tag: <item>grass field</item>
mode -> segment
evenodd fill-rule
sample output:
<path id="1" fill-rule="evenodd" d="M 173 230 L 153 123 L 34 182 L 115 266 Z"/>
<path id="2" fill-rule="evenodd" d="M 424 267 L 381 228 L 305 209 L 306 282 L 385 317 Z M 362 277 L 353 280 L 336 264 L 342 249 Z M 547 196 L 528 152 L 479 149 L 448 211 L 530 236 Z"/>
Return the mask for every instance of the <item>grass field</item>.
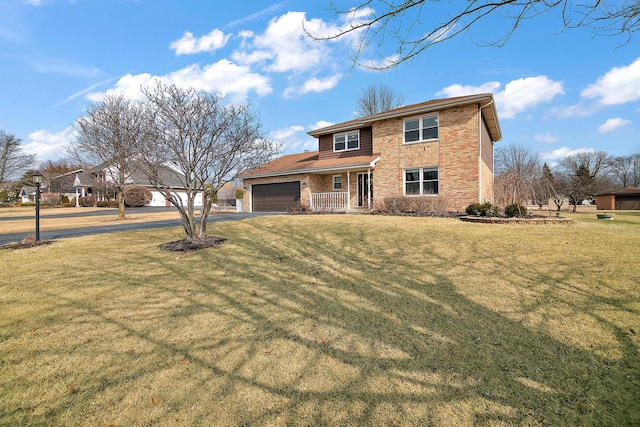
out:
<path id="1" fill-rule="evenodd" d="M 179 228 L 68 239 L 29 249 L 0 251 L 0 425 L 174 426 L 203 425 L 542 425 L 640 425 L 640 215 L 636 213 L 617 213 L 614 221 L 601 221 L 592 214 L 569 214 L 577 221 L 570 225 L 497 225 L 464 223 L 459 220 L 340 215 L 267 217 L 215 225 L 209 233 L 229 239 L 220 247 L 184 254 L 161 252 L 157 245 L 183 237 Z"/>

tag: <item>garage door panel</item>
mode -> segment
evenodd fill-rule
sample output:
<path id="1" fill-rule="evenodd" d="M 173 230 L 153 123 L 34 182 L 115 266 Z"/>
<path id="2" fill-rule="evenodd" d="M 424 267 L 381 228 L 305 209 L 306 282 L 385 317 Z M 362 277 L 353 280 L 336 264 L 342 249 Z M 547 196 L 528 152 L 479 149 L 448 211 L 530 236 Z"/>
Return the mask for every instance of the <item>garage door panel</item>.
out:
<path id="1" fill-rule="evenodd" d="M 615 201 L 615 206 L 616 210 L 640 210 L 640 196 L 623 196 L 617 195 Z"/>
<path id="2" fill-rule="evenodd" d="M 255 212 L 284 212 L 297 206 L 300 201 L 300 181 L 294 181 L 292 182 L 266 184 L 258 184 L 252 186 L 252 210 Z"/>

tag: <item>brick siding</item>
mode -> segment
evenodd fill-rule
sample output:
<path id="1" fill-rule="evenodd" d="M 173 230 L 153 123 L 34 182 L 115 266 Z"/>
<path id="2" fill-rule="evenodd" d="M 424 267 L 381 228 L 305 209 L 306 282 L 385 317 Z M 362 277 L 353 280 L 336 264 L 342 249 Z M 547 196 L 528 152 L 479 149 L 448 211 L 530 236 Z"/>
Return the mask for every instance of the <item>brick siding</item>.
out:
<path id="1" fill-rule="evenodd" d="M 381 152 L 381 158 L 374 169 L 374 195 L 377 200 L 387 197 L 403 195 L 404 169 L 412 167 L 424 167 L 437 166 L 439 170 L 439 197 L 445 198 L 449 211 L 464 211 L 469 204 L 485 199 L 491 200 L 492 174 L 486 164 L 483 168 L 483 182 L 480 184 L 480 150 L 478 105 L 469 105 L 442 110 L 439 114 L 439 139 L 435 141 L 407 144 L 403 144 L 403 118 L 391 119 L 378 122 L 373 125 L 373 152 Z"/>

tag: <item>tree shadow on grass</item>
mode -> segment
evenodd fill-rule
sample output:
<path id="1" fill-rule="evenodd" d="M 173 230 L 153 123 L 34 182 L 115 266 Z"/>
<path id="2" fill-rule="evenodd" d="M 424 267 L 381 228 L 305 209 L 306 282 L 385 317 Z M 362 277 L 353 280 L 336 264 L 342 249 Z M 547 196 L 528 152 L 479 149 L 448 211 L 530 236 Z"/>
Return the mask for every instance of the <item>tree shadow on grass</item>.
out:
<path id="1" fill-rule="evenodd" d="M 44 359 L 62 367 L 44 382 L 74 381 L 79 392 L 63 399 L 54 394 L 42 404 L 48 409 L 43 419 L 66 421 L 79 417 L 88 423 L 188 425 L 214 424 L 219 425 L 460 425 L 483 424 L 551 425 L 632 425 L 640 421 L 637 345 L 626 331 L 610 323 L 603 326 L 615 335 L 621 357 L 609 358 L 563 341 L 479 303 L 460 292 L 458 279 L 473 276 L 477 267 L 454 254 L 443 255 L 429 249 L 428 238 L 419 244 L 420 254 L 429 260 L 416 259 L 411 247 L 391 248 L 360 229 L 321 231 L 281 239 L 286 230 L 257 222 L 227 243 L 229 251 L 200 251 L 180 260 L 153 256 L 135 261 L 141 266 L 140 281 L 123 290 L 116 285 L 101 299 L 77 299 L 53 287 L 41 289 L 42 295 L 60 301 L 49 317 L 61 329 L 52 335 L 55 340 Z M 27 374 L 15 381 L 32 390 L 38 383 Z M 545 298 L 560 298 L 548 289 Z M 548 280 L 544 277 L 529 277 L 529 281 Z M 564 286 L 570 286 L 571 277 L 565 277 Z M 105 345 L 115 341 L 113 352 Z"/>

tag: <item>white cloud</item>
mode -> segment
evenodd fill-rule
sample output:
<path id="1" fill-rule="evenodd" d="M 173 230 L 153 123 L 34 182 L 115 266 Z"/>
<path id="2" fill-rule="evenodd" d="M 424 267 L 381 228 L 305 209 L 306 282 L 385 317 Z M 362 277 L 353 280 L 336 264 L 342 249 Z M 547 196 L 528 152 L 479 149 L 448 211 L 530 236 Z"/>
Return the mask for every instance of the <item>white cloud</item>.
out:
<path id="1" fill-rule="evenodd" d="M 299 152 L 303 150 L 317 150 L 317 140 L 304 133 L 304 127 L 299 125 L 294 125 L 289 127 L 270 132 L 270 137 L 277 142 L 281 142 L 285 153 L 290 153 Z"/>
<path id="2" fill-rule="evenodd" d="M 198 63 L 162 76 L 153 76 L 147 73 L 135 75 L 129 74 L 120 78 L 114 87 L 104 92 L 90 94 L 88 98 L 93 101 L 100 100 L 106 94 L 120 94 L 132 100 L 141 100 L 145 98 L 139 89 L 142 87 L 147 88 L 153 86 L 156 80 L 166 84 L 175 84 L 179 87 L 186 88 L 192 87 L 196 89 L 222 93 L 240 101 L 246 97 L 251 90 L 261 96 L 271 93 L 272 89 L 267 77 L 250 71 L 249 67 L 238 65 L 224 59 L 202 67 Z"/>
<path id="3" fill-rule="evenodd" d="M 558 118 L 586 117 L 591 115 L 599 109 L 598 105 L 594 104 L 589 104 L 581 102 L 575 105 L 556 107 L 550 109 L 550 113 Z"/>
<path id="4" fill-rule="evenodd" d="M 502 83 L 494 81 L 485 83 L 479 86 L 474 86 L 455 84 L 448 86 L 435 94 L 450 97 L 486 93 L 494 93 L 499 114 L 501 119 L 515 118 L 517 114 L 532 108 L 535 108 L 538 104 L 552 100 L 557 95 L 564 94 L 562 83 L 554 81 L 545 76 L 537 76 L 518 79 L 507 83 L 502 91 L 498 91 Z"/>
<path id="5" fill-rule="evenodd" d="M 608 119 L 605 123 L 598 127 L 598 131 L 600 134 L 613 132 L 621 128 L 630 123 L 630 121 L 625 119 L 619 118 L 611 118 L 613 119 Z"/>
<path id="6" fill-rule="evenodd" d="M 302 94 L 312 92 L 322 92 L 334 88 L 338 83 L 342 76 L 341 74 L 336 74 L 323 78 L 314 78 L 308 79 L 302 86 L 298 87 L 291 87 L 286 89 L 284 93 L 284 97 L 288 97 L 294 94 Z"/>
<path id="7" fill-rule="evenodd" d="M 475 86 L 455 84 L 448 86 L 441 90 L 435 94 L 439 96 L 449 97 L 453 97 L 477 94 L 488 93 L 496 93 L 500 87 L 502 83 L 495 81 L 485 83 L 479 86 Z"/>
<path id="8" fill-rule="evenodd" d="M 319 129 L 333 125 L 335 123 L 327 121 L 321 120 L 319 121 L 314 123 L 308 126 L 308 130 L 311 131 Z"/>
<path id="9" fill-rule="evenodd" d="M 562 147 L 557 149 L 550 152 L 543 153 L 542 156 L 544 160 L 549 160 L 562 159 L 568 156 L 580 153 L 587 152 L 592 152 L 596 151 L 592 148 L 588 148 L 584 147 L 573 150 L 567 147 Z"/>
<path id="10" fill-rule="evenodd" d="M 601 105 L 615 105 L 638 100 L 640 99 L 640 57 L 628 66 L 622 67 L 614 67 L 597 80 L 597 82 L 589 86 L 580 93 L 582 97 L 590 99 L 596 98 Z"/>
<path id="11" fill-rule="evenodd" d="M 176 55 L 200 53 L 201 52 L 212 52 L 225 46 L 230 38 L 230 34 L 225 35 L 220 29 L 215 29 L 200 38 L 195 38 L 191 32 L 185 32 L 183 37 L 171 43 L 170 48 L 176 51 Z"/>
<path id="12" fill-rule="evenodd" d="M 538 134 L 534 136 L 534 140 L 539 142 L 552 143 L 557 142 L 559 139 L 557 135 L 554 135 L 550 133 L 545 133 L 547 134 Z"/>
<path id="13" fill-rule="evenodd" d="M 44 0 L 24 0 L 23 2 L 27 4 L 29 4 L 35 6 L 40 6 L 44 4 Z"/>
<path id="14" fill-rule="evenodd" d="M 326 67 L 328 58 L 330 58 L 330 49 L 328 44 L 315 42 L 306 35 L 304 29 L 306 29 L 313 34 L 326 34 L 332 31 L 337 31 L 337 27 L 330 26 L 320 19 L 307 20 L 304 12 L 296 12 L 292 11 L 270 21 L 265 33 L 257 35 L 252 33 L 243 32 L 243 37 L 246 43 L 241 50 L 234 52 L 232 59 L 243 64 L 265 63 L 267 71 L 278 72 L 304 71 L 317 68 L 321 63 Z"/>
<path id="15" fill-rule="evenodd" d="M 29 134 L 28 141 L 22 147 L 25 153 L 36 154 L 39 161 L 56 160 L 66 152 L 66 146 L 73 140 L 73 128 L 70 126 L 60 132 L 54 133 L 46 129 L 42 129 Z"/>
<path id="16" fill-rule="evenodd" d="M 270 137 L 278 141 L 284 140 L 291 137 L 295 134 L 299 132 L 304 131 L 304 127 L 299 125 L 293 125 L 286 128 L 277 130 L 270 133 Z"/>
<path id="17" fill-rule="evenodd" d="M 514 118 L 519 113 L 535 107 L 539 104 L 550 101 L 556 96 L 564 94 L 563 86 L 561 82 L 556 82 L 545 76 L 539 76 L 535 77 L 530 77 L 514 80 L 506 84 L 504 90 L 495 95 L 496 102 L 499 112 L 501 118 Z"/>

